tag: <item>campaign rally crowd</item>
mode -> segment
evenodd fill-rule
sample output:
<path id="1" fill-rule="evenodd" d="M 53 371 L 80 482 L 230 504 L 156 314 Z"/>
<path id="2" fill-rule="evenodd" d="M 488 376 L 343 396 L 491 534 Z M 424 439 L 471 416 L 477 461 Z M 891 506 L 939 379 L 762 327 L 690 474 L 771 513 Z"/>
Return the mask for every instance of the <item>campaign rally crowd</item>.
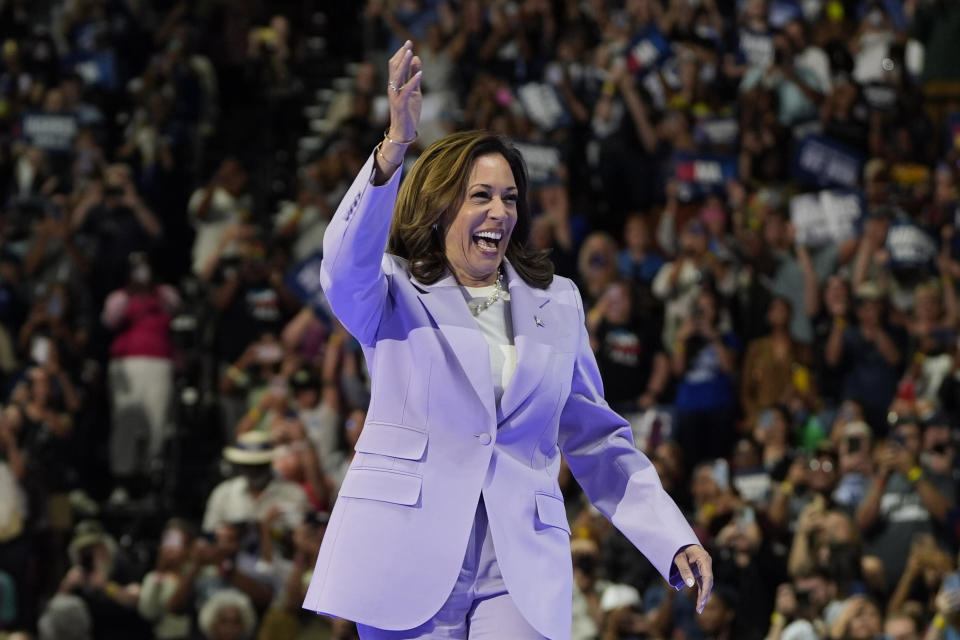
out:
<path id="1" fill-rule="evenodd" d="M 960 3 L 948 0 L 285 0 L 0 0 L 0 639 L 17 640 L 355 638 L 354 624 L 300 610 L 331 508 L 364 422 L 370 382 L 359 346 L 328 311 L 316 280 L 325 226 L 387 125 L 386 58 L 409 38 L 423 62 L 423 112 L 418 138 L 406 160 L 448 132 L 479 127 L 507 135 L 523 153 L 531 179 L 532 247 L 549 251 L 557 272 L 578 282 L 607 401 L 630 422 L 635 439 L 713 557 L 716 586 L 703 615 L 694 614 L 695 591 L 674 592 L 631 544 L 592 507 L 565 467 L 559 477 L 572 529 L 574 639 L 960 639 L 958 440 L 960 424 L 960 64 Z"/>

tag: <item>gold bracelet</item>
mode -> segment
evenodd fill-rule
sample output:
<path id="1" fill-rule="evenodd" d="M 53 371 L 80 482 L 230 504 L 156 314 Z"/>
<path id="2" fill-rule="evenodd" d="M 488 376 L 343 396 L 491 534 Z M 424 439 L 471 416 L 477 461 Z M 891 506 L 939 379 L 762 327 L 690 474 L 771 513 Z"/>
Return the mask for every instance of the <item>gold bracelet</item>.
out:
<path id="1" fill-rule="evenodd" d="M 378 151 L 378 157 L 384 162 L 390 165 L 397 167 L 401 166 L 403 164 L 403 160 L 397 161 L 392 161 L 386 158 L 382 153 L 383 152 Z"/>
<path id="2" fill-rule="evenodd" d="M 384 138 L 389 142 L 400 145 L 408 145 L 417 140 L 418 136 L 418 132 L 415 130 L 414 137 L 409 140 L 405 141 L 400 141 L 394 140 L 389 137 L 388 130 L 384 130 Z"/>

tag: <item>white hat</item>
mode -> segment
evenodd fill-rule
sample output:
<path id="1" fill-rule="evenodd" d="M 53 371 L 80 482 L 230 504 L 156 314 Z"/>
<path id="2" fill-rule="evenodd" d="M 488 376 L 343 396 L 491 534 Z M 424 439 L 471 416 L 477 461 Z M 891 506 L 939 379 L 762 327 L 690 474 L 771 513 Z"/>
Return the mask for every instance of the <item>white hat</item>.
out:
<path id="1" fill-rule="evenodd" d="M 602 593 L 600 604 L 602 611 L 607 612 L 615 609 L 637 605 L 641 604 L 641 596 L 637 589 L 632 586 L 625 584 L 610 584 Z"/>
<path id="2" fill-rule="evenodd" d="M 862 421 L 853 421 L 844 425 L 842 431 L 842 435 L 846 437 L 858 437 L 872 438 L 872 432 L 868 424 Z"/>
<path id="3" fill-rule="evenodd" d="M 229 462 L 242 465 L 259 465 L 272 463 L 275 455 L 275 450 L 269 434 L 263 431 L 254 430 L 243 433 L 237 439 L 235 444 L 224 447 L 223 456 Z"/>
<path id="4" fill-rule="evenodd" d="M 781 640 L 820 640 L 820 636 L 810 621 L 801 619 L 792 622 L 784 629 L 780 636 Z"/>

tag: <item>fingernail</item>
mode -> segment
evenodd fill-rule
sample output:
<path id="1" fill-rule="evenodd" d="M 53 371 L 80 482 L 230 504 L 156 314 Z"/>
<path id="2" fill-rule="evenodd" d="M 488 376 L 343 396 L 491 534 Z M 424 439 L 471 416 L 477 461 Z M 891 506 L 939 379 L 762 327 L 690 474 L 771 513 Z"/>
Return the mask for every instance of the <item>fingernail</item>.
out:
<path id="1" fill-rule="evenodd" d="M 698 614 L 702 614 L 702 612 L 704 607 L 701 605 L 698 610 Z"/>
<path id="2" fill-rule="evenodd" d="M 405 47 L 409 48 L 412 44 L 413 43 L 409 40 L 406 40 L 404 44 Z"/>
<path id="3" fill-rule="evenodd" d="M 694 585 L 695 584 L 693 579 L 692 578 L 688 578 L 686 581 L 687 586 L 689 587 L 693 587 Z"/>

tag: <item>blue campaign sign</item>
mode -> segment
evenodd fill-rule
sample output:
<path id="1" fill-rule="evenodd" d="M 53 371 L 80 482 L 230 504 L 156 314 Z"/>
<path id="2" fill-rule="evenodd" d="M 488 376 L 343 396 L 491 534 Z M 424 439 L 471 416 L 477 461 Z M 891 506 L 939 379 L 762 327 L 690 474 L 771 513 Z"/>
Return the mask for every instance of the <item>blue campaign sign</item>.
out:
<path id="1" fill-rule="evenodd" d="M 69 152 L 72 148 L 73 142 L 78 130 L 77 118 L 71 114 L 28 112 L 22 118 L 22 135 L 28 142 L 49 152 L 58 153 Z"/>
<path id="2" fill-rule="evenodd" d="M 810 134 L 798 143 L 794 154 L 793 173 L 801 181 L 811 186 L 822 187 L 836 186 L 848 188 L 858 188 L 864 161 L 860 153 L 822 135 Z"/>
<path id="3" fill-rule="evenodd" d="M 935 260 L 937 249 L 934 239 L 919 227 L 909 222 L 896 222 L 891 227 L 887 235 L 886 247 L 890 255 L 891 268 L 907 268 L 930 267 Z"/>
<path id="4" fill-rule="evenodd" d="M 701 118 L 694 126 L 693 138 L 700 148 L 713 146 L 726 147 L 736 144 L 739 134 L 739 122 L 735 117 L 729 116 Z"/>
<path id="5" fill-rule="evenodd" d="M 792 196 L 790 201 L 789 210 L 791 221 L 794 225 L 796 241 L 805 247 L 816 247 L 838 242 L 857 235 L 865 207 L 864 199 L 861 193 L 852 190 L 835 189 Z"/>
<path id="6" fill-rule="evenodd" d="M 562 162 L 561 150 L 557 146 L 532 142 L 514 141 L 514 145 L 521 154 L 527 169 L 530 185 L 542 185 L 560 180 L 559 172 Z"/>
<path id="7" fill-rule="evenodd" d="M 70 56 L 64 62 L 64 66 L 76 73 L 89 85 L 98 85 L 107 90 L 112 91 L 118 88 L 118 75 L 115 55 L 111 50 L 92 53 L 81 53 Z"/>
<path id="8" fill-rule="evenodd" d="M 531 82 L 518 87 L 516 95 L 519 102 L 529 119 L 543 130 L 551 131 L 559 127 L 567 126 L 572 123 L 572 117 L 563 99 L 555 87 L 546 83 Z"/>
<path id="9" fill-rule="evenodd" d="M 322 257 L 322 250 L 317 250 L 299 263 L 287 274 L 286 283 L 295 294 L 304 304 L 309 306 L 321 317 L 329 317 L 329 307 L 324 293 L 321 286 L 320 269 Z"/>
<path id="10" fill-rule="evenodd" d="M 768 17 L 768 24 L 777 29 L 781 29 L 788 23 L 794 20 L 803 18 L 803 10 L 799 3 L 795 0 L 774 0 L 769 4 Z"/>
<path id="11" fill-rule="evenodd" d="M 755 67 L 766 68 L 774 61 L 774 54 L 773 33 L 766 31 L 760 32 L 749 29 L 745 27 L 741 27 L 738 33 L 738 60 Z"/>
<path id="12" fill-rule="evenodd" d="M 646 75 L 650 71 L 659 67 L 671 54 L 671 48 L 668 40 L 655 25 L 649 25 L 636 34 L 628 46 L 626 59 L 628 67 L 632 72 L 641 77 Z"/>
<path id="13" fill-rule="evenodd" d="M 726 182 L 731 179 L 736 179 L 738 175 L 736 157 L 731 155 L 709 154 L 677 153 L 672 158 L 673 177 L 679 182 L 685 199 L 691 199 L 712 194 L 723 194 Z"/>

